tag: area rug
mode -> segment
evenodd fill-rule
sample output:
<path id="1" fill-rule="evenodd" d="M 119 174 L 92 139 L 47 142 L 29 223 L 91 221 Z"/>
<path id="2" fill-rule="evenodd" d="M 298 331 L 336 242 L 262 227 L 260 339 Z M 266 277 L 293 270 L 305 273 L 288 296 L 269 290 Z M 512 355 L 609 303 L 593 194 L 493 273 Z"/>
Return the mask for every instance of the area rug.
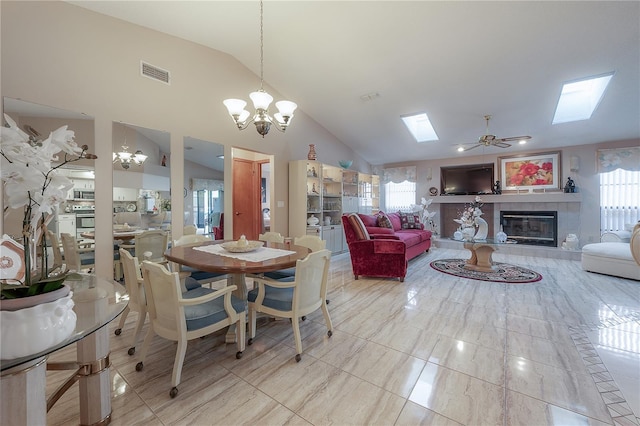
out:
<path id="1" fill-rule="evenodd" d="M 510 283 L 515 284 L 536 282 L 542 279 L 542 276 L 536 272 L 519 266 L 503 263 L 493 262 L 494 271 L 490 272 L 483 272 L 471 270 L 464 267 L 466 263 L 466 259 L 441 259 L 430 262 L 430 266 L 439 271 L 448 274 L 460 277 L 478 280 L 495 282 Z"/>

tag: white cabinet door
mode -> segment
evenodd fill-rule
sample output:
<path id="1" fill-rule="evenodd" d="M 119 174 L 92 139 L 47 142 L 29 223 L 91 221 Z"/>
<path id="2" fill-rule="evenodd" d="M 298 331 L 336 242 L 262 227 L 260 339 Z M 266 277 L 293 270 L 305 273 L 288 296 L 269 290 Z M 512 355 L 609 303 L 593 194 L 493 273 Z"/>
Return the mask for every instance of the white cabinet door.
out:
<path id="1" fill-rule="evenodd" d="M 133 202 L 137 201 L 138 195 L 138 190 L 135 188 L 125 188 L 113 187 L 113 201 L 133 201 Z"/>
<path id="2" fill-rule="evenodd" d="M 76 218 L 74 214 L 63 214 L 58 216 L 58 231 L 59 235 L 63 233 L 67 233 L 74 236 L 76 235 L 76 225 L 75 220 Z"/>
<path id="3" fill-rule="evenodd" d="M 91 190 L 95 189 L 94 180 L 86 179 L 77 179 L 73 178 L 75 179 L 70 179 L 72 180 L 74 189 L 87 190 Z"/>

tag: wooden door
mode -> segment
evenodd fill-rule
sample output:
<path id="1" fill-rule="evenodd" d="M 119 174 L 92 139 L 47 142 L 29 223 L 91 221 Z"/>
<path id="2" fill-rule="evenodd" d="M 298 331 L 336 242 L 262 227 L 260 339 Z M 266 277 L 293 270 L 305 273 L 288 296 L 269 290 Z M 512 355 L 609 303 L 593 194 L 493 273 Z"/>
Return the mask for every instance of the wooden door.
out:
<path id="1" fill-rule="evenodd" d="M 260 232 L 261 224 L 261 195 L 260 172 L 259 162 L 238 158 L 234 158 L 233 163 L 233 194 L 232 198 L 233 208 L 233 239 L 238 240 L 242 234 L 249 240 L 257 240 Z"/>

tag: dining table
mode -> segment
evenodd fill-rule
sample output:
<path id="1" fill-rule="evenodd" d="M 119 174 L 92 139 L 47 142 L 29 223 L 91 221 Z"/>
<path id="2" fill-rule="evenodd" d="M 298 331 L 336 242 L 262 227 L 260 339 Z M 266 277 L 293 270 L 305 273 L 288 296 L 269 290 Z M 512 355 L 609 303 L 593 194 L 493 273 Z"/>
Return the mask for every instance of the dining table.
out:
<path id="1" fill-rule="evenodd" d="M 253 251 L 245 253 L 235 253 L 226 251 L 221 244 L 233 241 L 217 240 L 173 247 L 165 251 L 165 257 L 168 261 L 194 268 L 200 271 L 216 273 L 229 274 L 229 283 L 237 287 L 233 295 L 247 302 L 247 293 L 246 274 L 259 274 L 294 267 L 297 261 L 305 258 L 311 252 L 307 247 L 290 244 L 269 242 Z M 235 333 L 228 332 L 226 339 L 227 343 L 233 343 L 235 339 Z"/>

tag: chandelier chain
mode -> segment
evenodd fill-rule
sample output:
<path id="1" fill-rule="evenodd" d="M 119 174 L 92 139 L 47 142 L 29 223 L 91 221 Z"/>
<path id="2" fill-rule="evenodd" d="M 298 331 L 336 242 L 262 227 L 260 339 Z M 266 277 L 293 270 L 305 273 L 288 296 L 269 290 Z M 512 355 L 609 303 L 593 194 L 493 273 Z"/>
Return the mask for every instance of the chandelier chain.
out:
<path id="1" fill-rule="evenodd" d="M 263 35 L 263 1 L 261 0 L 260 3 L 260 80 L 261 78 L 260 85 L 260 90 L 263 90 Z"/>

